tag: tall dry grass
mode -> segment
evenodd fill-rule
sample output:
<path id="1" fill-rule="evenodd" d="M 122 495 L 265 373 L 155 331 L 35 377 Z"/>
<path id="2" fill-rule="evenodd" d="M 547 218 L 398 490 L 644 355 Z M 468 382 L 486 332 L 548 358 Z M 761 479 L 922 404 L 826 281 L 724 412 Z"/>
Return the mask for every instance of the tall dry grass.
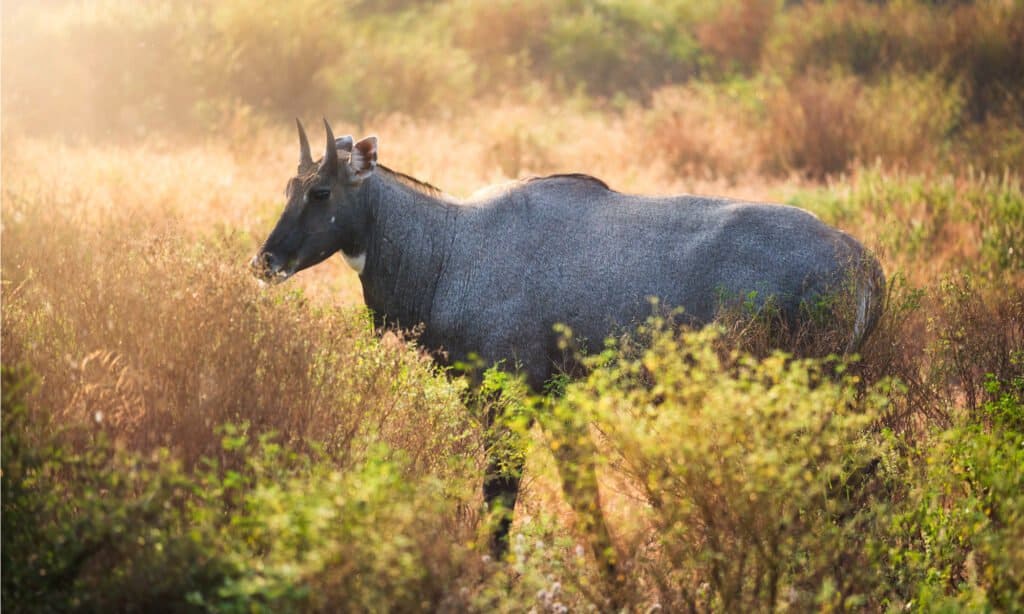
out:
<path id="1" fill-rule="evenodd" d="M 261 289 L 245 272 L 245 261 L 255 247 L 251 233 L 264 232 L 258 200 L 259 171 L 236 164 L 229 151 L 210 147 L 154 152 L 148 148 L 81 151 L 43 147 L 33 153 L 29 145 L 4 162 L 3 343 L 5 364 L 29 364 L 44 382 L 33 402 L 57 412 L 68 423 L 93 423 L 132 449 L 170 448 L 189 464 L 204 456 L 218 456 L 221 444 L 216 429 L 226 423 L 248 423 L 253 432 L 274 432 L 291 445 L 315 444 L 342 462 L 353 462 L 378 438 L 408 452 L 417 462 L 432 466 L 451 453 L 471 453 L 471 441 L 442 452 L 467 426 L 456 388 L 434 383 L 437 376 L 428 360 L 403 343 L 382 345 L 371 333 L 369 319 L 356 308 L 358 292 L 350 279 L 342 285 L 357 296 L 318 302 L 295 287 Z M 426 423 L 452 437 L 425 437 L 418 428 Z M 28 165 L 50 159 L 75 165 L 65 173 L 58 164 Z"/>

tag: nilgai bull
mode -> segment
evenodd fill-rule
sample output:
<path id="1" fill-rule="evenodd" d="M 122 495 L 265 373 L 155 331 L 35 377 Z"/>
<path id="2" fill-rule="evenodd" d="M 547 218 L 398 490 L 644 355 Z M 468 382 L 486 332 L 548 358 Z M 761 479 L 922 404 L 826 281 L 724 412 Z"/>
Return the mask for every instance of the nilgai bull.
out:
<path id="1" fill-rule="evenodd" d="M 520 372 L 536 392 L 556 373 L 564 358 L 555 325 L 566 325 L 587 351 L 589 342 L 600 345 L 610 333 L 627 330 L 650 316 L 654 297 L 661 306 L 680 309 L 688 324 L 699 326 L 712 321 L 728 297 L 753 297 L 762 307 L 769 300 L 787 322 L 797 322 L 825 297 L 847 289 L 851 315 L 841 351 L 854 351 L 873 328 L 881 311 L 884 281 L 878 262 L 854 239 L 796 207 L 689 196 L 653 197 L 618 193 L 596 178 L 578 174 L 530 179 L 491 189 L 463 202 L 425 183 L 377 164 L 377 138 L 370 136 L 356 143 L 350 135 L 336 139 L 325 119 L 327 145 L 322 160 L 314 162 L 303 126 L 298 122 L 300 153 L 297 175 L 287 182 L 287 203 L 280 220 L 249 265 L 259 279 L 278 283 L 338 252 L 359 275 L 365 300 L 377 325 L 419 329 L 419 343 L 449 364 L 474 358 Z M 563 478 L 570 503 L 586 518 L 595 553 L 607 572 L 614 572 L 614 553 L 599 511 L 593 519 L 597 488 L 587 495 L 572 480 L 594 483 L 591 467 Z M 508 511 L 499 522 L 492 543 L 495 554 L 504 552 L 521 469 L 499 472 L 493 457 L 482 487 L 487 505 Z"/>

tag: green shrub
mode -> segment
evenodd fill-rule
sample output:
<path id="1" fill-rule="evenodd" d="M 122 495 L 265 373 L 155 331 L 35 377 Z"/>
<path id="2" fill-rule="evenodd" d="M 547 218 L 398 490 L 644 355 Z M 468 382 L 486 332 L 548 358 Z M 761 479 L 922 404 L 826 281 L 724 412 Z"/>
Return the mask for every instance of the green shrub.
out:
<path id="1" fill-rule="evenodd" d="M 779 14 L 776 0 L 739 0 L 713 3 L 712 12 L 707 18 L 699 20 L 696 31 L 701 50 L 711 56 L 719 74 L 728 75 L 732 73 L 752 74 L 760 68 L 763 48 Z"/>
<path id="2" fill-rule="evenodd" d="M 326 96 L 319 101 L 328 114 L 361 124 L 375 117 L 397 112 L 418 117 L 448 117 L 462 110 L 467 102 L 475 93 L 475 66 L 466 51 L 451 45 L 451 33 L 438 21 L 424 20 L 417 14 L 388 15 L 386 27 L 374 22 L 364 24 L 356 23 L 348 29 L 341 29 L 342 42 L 334 53 L 325 54 L 315 80 L 325 88 Z"/>
<path id="3" fill-rule="evenodd" d="M 1024 168 L 1024 119 L 1013 115 L 990 114 L 984 121 L 966 126 L 954 141 L 952 149 L 955 162 L 959 167 L 975 168 L 994 175 L 1009 174 L 1014 169 Z"/>
<path id="4" fill-rule="evenodd" d="M 294 452 L 266 434 L 253 443 L 246 426 L 223 429 L 224 464 L 208 459 L 189 473 L 163 448 L 145 456 L 116 448 L 99 436 L 88 450 L 78 451 L 65 436 L 68 429 L 97 429 L 97 425 L 73 425 L 55 429 L 51 415 L 40 407 L 26 408 L 26 373 L 5 368 L 3 418 L 3 600 L 12 611 L 57 611 L 204 610 L 215 611 L 431 610 L 452 595 L 473 535 L 472 524 L 453 521 L 459 508 L 475 497 L 468 483 L 417 471 L 407 455 L 380 445 L 345 470 L 321 454 Z"/>
<path id="5" fill-rule="evenodd" d="M 448 11 L 441 14 L 452 30 L 455 44 L 471 56 L 476 66 L 478 92 L 493 91 L 503 93 L 540 78 L 544 73 L 550 53 L 548 40 L 553 19 L 564 10 L 564 4 L 547 0 L 459 0 L 449 3 Z"/>
<path id="6" fill-rule="evenodd" d="M 676 335 L 656 323 L 648 330 L 650 345 L 635 358 L 614 349 L 606 350 L 585 382 L 570 385 L 563 400 L 556 403 L 556 413 L 578 420 L 594 420 L 608 448 L 609 462 L 632 476 L 649 505 L 645 511 L 653 547 L 634 562 L 651 580 L 663 607 L 754 611 L 787 606 L 803 610 L 815 604 L 861 604 L 868 581 L 858 569 L 865 558 L 862 511 L 878 485 L 879 464 L 889 453 L 884 439 L 869 430 L 886 405 L 886 385 L 879 384 L 860 394 L 854 376 L 829 377 L 828 371 L 844 372 L 842 366 L 793 359 L 777 352 L 761 361 L 733 352 L 718 353 L 715 328 Z"/>
<path id="7" fill-rule="evenodd" d="M 1024 289 L 999 285 L 994 287 L 965 274 L 956 278 L 943 279 L 940 284 L 937 297 L 940 302 L 940 310 L 929 323 L 934 332 L 934 342 L 930 348 L 932 377 L 937 388 L 942 388 L 949 406 L 961 406 L 971 413 L 976 413 L 984 402 L 995 401 L 985 382 L 986 376 L 1009 382 L 1024 376 Z"/>
<path id="8" fill-rule="evenodd" d="M 724 178 L 732 182 L 759 172 L 763 156 L 760 145 L 748 122 L 751 111 L 746 101 L 756 97 L 757 86 L 737 81 L 733 89 L 692 86 L 675 86 L 660 88 L 653 93 L 649 107 L 629 109 L 642 131 L 644 149 L 656 152 L 659 160 L 665 163 L 669 176 L 676 177 Z"/>
<path id="9" fill-rule="evenodd" d="M 951 135 L 959 125 L 963 102 L 958 88 L 947 85 L 939 74 L 931 73 L 908 75 L 895 70 L 865 91 L 858 112 L 861 116 L 861 132 L 855 140 L 856 157 L 865 162 L 912 169 L 928 168 L 946 159 Z"/>
<path id="10" fill-rule="evenodd" d="M 13 611 L 52 611 L 140 608 L 155 608 L 169 598 L 180 604 L 187 590 L 210 590 L 223 574 L 217 561 L 208 558 L 204 544 L 209 535 L 199 526 L 191 537 L 183 506 L 192 486 L 177 464 L 164 451 L 147 458 L 124 454 L 114 450 L 107 440 L 99 436 L 87 450 L 77 450 L 62 439 L 70 429 L 95 430 L 92 424 L 65 425 L 55 420 L 52 414 L 26 404 L 28 371 L 3 367 L 3 601 Z"/>
<path id="11" fill-rule="evenodd" d="M 874 163 L 889 168 L 931 169 L 948 160 L 952 149 L 951 138 L 959 124 L 963 102 L 958 89 L 947 85 L 937 74 L 909 75 L 893 70 L 875 82 L 868 82 L 841 69 L 834 69 L 828 72 L 814 71 L 773 82 L 767 92 L 767 128 L 761 134 L 766 170 L 777 173 L 799 171 L 817 179 L 847 171 L 856 161 Z"/>
<path id="12" fill-rule="evenodd" d="M 591 94 L 611 97 L 620 92 L 631 98 L 643 98 L 656 86 L 685 79 L 695 73 L 698 49 L 691 33 L 682 25 L 688 22 L 685 3 L 629 2 L 615 0 L 603 2 L 586 2 L 578 11 L 567 11 L 552 20 L 549 42 L 549 63 L 544 67 L 555 80 L 563 83 L 571 90 L 579 87 Z"/>
<path id="13" fill-rule="evenodd" d="M 863 88 L 858 78 L 835 72 L 830 74 L 816 73 L 796 77 L 789 81 L 777 83 L 770 91 L 766 104 L 768 130 L 762 132 L 762 148 L 766 153 L 766 170 L 775 173 L 801 172 L 817 180 L 845 171 L 856 158 L 858 138 L 862 128 L 863 119 L 858 104 Z"/>
<path id="14" fill-rule="evenodd" d="M 191 7 L 208 33 L 205 39 L 192 32 L 181 33 L 189 51 L 197 56 L 192 59 L 203 88 L 203 97 L 196 101 L 199 112 L 206 112 L 208 121 L 219 121 L 217 105 L 239 103 L 277 114 L 302 115 L 309 110 L 320 107 L 323 113 L 337 113 L 337 109 L 323 107 L 331 94 L 316 77 L 331 60 L 341 55 L 348 55 L 352 36 L 346 26 L 352 19 L 344 3 L 319 2 L 312 0 L 283 4 L 273 3 L 255 4 L 237 0 L 208 5 L 198 4 Z M 345 113 L 346 120 L 354 117 Z"/>
<path id="15" fill-rule="evenodd" d="M 902 33 L 898 31 L 899 25 L 886 20 L 887 8 L 864 2 L 833 2 L 817 4 L 801 4 L 783 12 L 769 40 L 765 62 L 783 72 L 798 74 L 816 71 L 839 69 L 858 75 L 870 76 L 886 70 L 901 58 Z M 900 6 L 911 6 L 916 13 L 930 14 L 927 9 L 913 3 L 905 3 Z M 893 8 L 887 12 L 895 12 L 901 9 Z"/>
<path id="16" fill-rule="evenodd" d="M 257 446 L 240 445 L 235 452 L 246 459 L 246 470 L 236 472 L 210 471 L 200 478 L 201 499 L 192 510 L 193 517 L 213 526 L 222 556 L 235 572 L 212 594 L 202 595 L 202 600 L 228 610 L 246 610 L 253 604 L 265 604 L 270 611 L 292 608 L 302 610 L 414 611 L 431 610 L 451 593 L 473 535 L 472 526 L 453 522 L 459 507 L 472 497 L 469 490 L 431 476 L 416 476 L 405 457 L 382 446 L 372 451 L 365 460 L 345 470 L 314 459 L 303 459 L 297 470 L 289 467 L 287 450 L 265 439 Z M 236 510 L 225 523 L 219 511 L 226 505 Z"/>
<path id="17" fill-rule="evenodd" d="M 1024 601 L 1024 432 L 1022 428 L 1024 379 L 1018 377 L 1008 382 L 989 378 L 986 386 L 994 398 L 984 404 L 981 422 L 974 417 L 917 445 L 917 453 L 924 462 L 911 470 L 909 497 L 893 517 L 887 563 L 894 576 L 889 586 L 895 595 L 894 600 L 923 611 L 962 609 L 977 611 L 1019 611 Z"/>

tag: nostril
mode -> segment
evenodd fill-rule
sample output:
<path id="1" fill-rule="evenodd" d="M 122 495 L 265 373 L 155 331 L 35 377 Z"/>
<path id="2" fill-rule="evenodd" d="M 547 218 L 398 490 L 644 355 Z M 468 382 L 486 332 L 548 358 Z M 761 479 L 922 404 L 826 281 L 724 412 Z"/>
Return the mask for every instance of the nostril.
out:
<path id="1" fill-rule="evenodd" d="M 264 252 L 262 255 L 262 263 L 264 267 L 270 269 L 275 270 L 280 267 L 280 263 L 279 259 L 269 252 Z"/>
<path id="2" fill-rule="evenodd" d="M 249 263 L 250 268 L 255 271 L 273 271 L 278 265 L 277 260 L 271 253 L 263 251 L 253 256 Z"/>

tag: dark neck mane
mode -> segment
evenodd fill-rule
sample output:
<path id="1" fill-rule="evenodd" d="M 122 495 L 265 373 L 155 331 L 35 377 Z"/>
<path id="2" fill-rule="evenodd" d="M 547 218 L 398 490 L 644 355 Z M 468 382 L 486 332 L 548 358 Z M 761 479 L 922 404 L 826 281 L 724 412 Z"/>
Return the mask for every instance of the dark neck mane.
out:
<path id="1" fill-rule="evenodd" d="M 377 171 L 367 178 L 357 193 L 368 216 L 368 227 L 365 235 L 366 261 L 360 277 L 365 301 L 380 323 L 409 328 L 430 322 L 436 288 L 454 239 L 459 208 L 454 206 L 450 198 L 433 186 L 378 165 Z"/>
<path id="2" fill-rule="evenodd" d="M 416 191 L 431 197 L 438 198 L 444 196 L 444 192 L 440 189 L 433 185 L 415 178 L 411 176 L 391 169 L 382 165 L 378 164 L 376 169 L 384 171 L 392 178 L 398 182 Z"/>

